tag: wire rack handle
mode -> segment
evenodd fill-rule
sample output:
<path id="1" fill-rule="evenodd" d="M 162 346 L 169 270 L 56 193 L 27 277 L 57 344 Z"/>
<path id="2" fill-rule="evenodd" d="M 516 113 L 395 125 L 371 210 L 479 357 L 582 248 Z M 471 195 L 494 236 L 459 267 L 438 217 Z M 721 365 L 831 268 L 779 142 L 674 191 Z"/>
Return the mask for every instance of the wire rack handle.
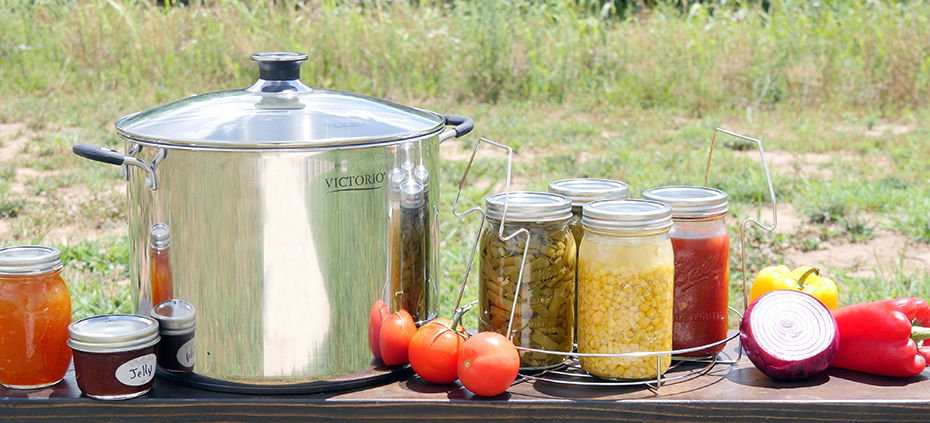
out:
<path id="1" fill-rule="evenodd" d="M 509 205 L 510 187 L 512 178 L 513 148 L 481 137 L 476 142 L 462 176 L 458 184 L 457 192 L 452 207 L 452 214 L 456 217 L 461 218 L 470 214 L 477 212 L 481 217 L 467 264 L 466 271 L 461 284 L 454 310 L 459 310 L 472 268 L 477 248 L 485 222 L 486 212 L 480 205 L 460 212 L 458 206 L 465 182 L 479 150 L 483 143 L 507 151 L 506 176 L 504 194 L 504 205 L 497 236 L 503 241 L 511 240 L 522 234 L 526 236 L 516 288 L 516 292 L 519 293 L 523 276 L 530 237 L 529 231 L 524 228 L 520 228 L 508 234 L 504 233 Z M 507 331 L 509 339 L 512 335 L 512 326 L 518 295 L 515 295 L 514 304 L 512 308 Z"/>
<path id="2" fill-rule="evenodd" d="M 720 128 L 715 128 L 712 139 L 705 171 L 704 185 L 709 187 L 709 179 L 711 162 L 716 142 L 717 134 L 722 133 L 737 138 L 757 144 L 760 159 L 764 172 L 771 201 L 772 223 L 768 225 L 754 218 L 750 217 L 742 221 L 740 227 L 740 255 L 742 279 L 744 310 L 748 307 L 748 290 L 745 253 L 745 236 L 746 230 L 750 224 L 754 225 L 768 232 L 773 231 L 777 225 L 777 217 L 776 196 L 766 159 L 762 141 L 758 139 L 739 134 Z"/>

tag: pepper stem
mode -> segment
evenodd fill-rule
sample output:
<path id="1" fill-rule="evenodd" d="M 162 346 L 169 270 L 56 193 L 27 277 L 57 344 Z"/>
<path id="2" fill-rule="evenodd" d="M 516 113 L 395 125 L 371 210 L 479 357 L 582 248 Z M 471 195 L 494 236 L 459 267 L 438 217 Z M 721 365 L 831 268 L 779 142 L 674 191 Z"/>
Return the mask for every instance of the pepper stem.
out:
<path id="1" fill-rule="evenodd" d="M 930 327 L 912 326 L 911 339 L 916 341 L 920 341 L 930 339 Z"/>
<path id="2" fill-rule="evenodd" d="M 806 279 L 812 274 L 820 275 L 820 271 L 819 268 L 813 267 L 804 273 L 803 273 L 798 280 L 798 282 L 799 286 L 803 289 L 805 286 Z"/>

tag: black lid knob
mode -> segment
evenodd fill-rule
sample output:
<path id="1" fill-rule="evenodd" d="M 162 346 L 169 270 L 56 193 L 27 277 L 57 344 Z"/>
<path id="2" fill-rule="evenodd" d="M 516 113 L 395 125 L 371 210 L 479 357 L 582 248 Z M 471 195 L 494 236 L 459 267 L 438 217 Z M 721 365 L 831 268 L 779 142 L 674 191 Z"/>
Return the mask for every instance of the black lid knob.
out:
<path id="1" fill-rule="evenodd" d="M 309 58 L 306 54 L 290 52 L 264 52 L 251 54 L 251 59 L 257 63 L 260 73 L 260 79 L 265 80 L 297 80 L 300 76 L 300 64 Z"/>

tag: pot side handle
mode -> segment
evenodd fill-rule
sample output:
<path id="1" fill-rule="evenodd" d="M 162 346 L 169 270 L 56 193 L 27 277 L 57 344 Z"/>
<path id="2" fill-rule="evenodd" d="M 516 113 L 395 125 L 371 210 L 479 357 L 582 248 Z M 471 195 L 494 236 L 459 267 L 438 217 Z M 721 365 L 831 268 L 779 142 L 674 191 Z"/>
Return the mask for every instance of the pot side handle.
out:
<path id="1" fill-rule="evenodd" d="M 140 168 L 148 175 L 145 181 L 147 187 L 155 191 L 158 187 L 158 183 L 154 168 L 151 164 L 131 156 L 125 155 L 114 150 L 108 149 L 97 145 L 86 143 L 75 143 L 72 148 L 73 153 L 87 159 L 100 162 L 119 166 L 123 164 Z"/>
<path id="2" fill-rule="evenodd" d="M 455 125 L 453 128 L 440 134 L 440 142 L 445 141 L 451 138 L 457 138 L 466 135 L 474 129 L 474 121 L 470 118 L 465 116 L 452 114 L 445 114 L 444 117 L 447 125 Z"/>

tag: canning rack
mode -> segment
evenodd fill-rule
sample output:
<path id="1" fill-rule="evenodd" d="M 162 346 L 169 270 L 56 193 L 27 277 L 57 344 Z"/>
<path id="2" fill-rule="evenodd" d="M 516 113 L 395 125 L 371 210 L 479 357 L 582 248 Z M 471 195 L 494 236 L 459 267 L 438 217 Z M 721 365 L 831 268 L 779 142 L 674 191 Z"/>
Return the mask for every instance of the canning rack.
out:
<path id="1" fill-rule="evenodd" d="M 708 373 L 716 364 L 735 365 L 741 360 L 743 351 L 740 345 L 736 350 L 737 357 L 733 358 L 725 350 L 711 357 L 684 357 L 680 355 L 726 344 L 738 337 L 740 332 L 736 331 L 723 339 L 696 347 L 667 351 L 646 351 L 622 353 L 582 353 L 575 351 L 556 351 L 517 346 L 518 351 L 564 356 L 566 360 L 552 368 L 537 370 L 521 370 L 519 381 L 539 381 L 565 385 L 614 387 L 635 386 L 644 386 L 656 391 L 664 384 L 677 381 L 681 381 Z M 530 238 L 528 229 L 522 227 L 505 235 L 512 173 L 513 148 L 482 137 L 476 142 L 460 181 L 452 207 L 452 214 L 458 219 L 477 212 L 481 217 L 454 309 L 459 311 L 485 222 L 486 211 L 480 205 L 463 211 L 457 210 L 464 185 L 481 145 L 486 144 L 504 150 L 507 154 L 506 175 L 504 191 L 504 204 L 497 235 L 501 241 L 508 241 L 523 235 L 527 239 L 524 243 L 516 285 L 507 328 L 507 338 L 513 340 L 513 322 L 519 301 Z M 777 224 L 776 196 L 766 160 L 762 141 L 720 128 L 714 128 L 704 178 L 704 185 L 708 186 L 712 159 L 718 133 L 754 143 L 758 149 L 771 201 L 772 223 L 766 224 L 755 218 L 749 217 L 742 221 L 740 227 L 740 254 L 743 297 L 743 311 L 748 307 L 748 289 L 745 254 L 745 237 L 748 226 L 753 225 L 767 232 L 773 231 Z M 620 380 L 604 379 L 593 376 L 584 371 L 579 364 L 579 357 L 639 358 L 656 356 L 656 377 L 643 380 Z M 672 362 L 669 368 L 662 372 L 662 360 L 663 356 L 671 356 Z M 742 320 L 742 313 L 733 307 L 728 307 L 729 311 Z"/>

